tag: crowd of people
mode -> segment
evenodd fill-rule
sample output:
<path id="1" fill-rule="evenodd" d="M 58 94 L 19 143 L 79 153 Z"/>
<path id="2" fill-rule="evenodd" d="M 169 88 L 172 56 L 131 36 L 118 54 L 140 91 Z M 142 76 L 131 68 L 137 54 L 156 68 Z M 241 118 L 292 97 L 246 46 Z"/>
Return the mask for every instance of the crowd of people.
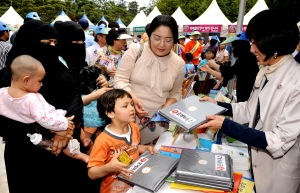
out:
<path id="1" fill-rule="evenodd" d="M 158 138 L 169 127 L 167 122 L 151 122 L 151 128 L 148 121 L 161 109 L 181 100 L 184 80 L 199 73 L 196 79 L 199 83 L 209 76 L 222 81 L 225 87 L 229 80 L 235 78 L 237 103 L 222 103 L 206 97 L 199 100 L 215 103 L 228 109 L 225 115 L 232 116 L 232 120 L 219 116 L 206 116 L 211 120 L 198 128 L 214 128 L 249 145 L 253 175 L 258 193 L 271 192 L 300 192 L 300 130 L 298 126 L 300 122 L 300 93 L 300 64 L 295 59 L 299 58 L 299 30 L 294 19 L 278 14 L 278 10 L 267 10 L 259 13 L 250 22 L 246 32 L 239 32 L 227 39 L 213 35 L 208 41 L 198 30 L 180 36 L 175 18 L 165 15 L 158 15 L 146 28 L 146 33 L 135 39 L 115 22 L 99 22 L 92 37 L 88 32 L 88 21 L 84 19 L 78 21 L 56 22 L 54 26 L 40 20 L 36 12 L 27 15 L 26 20 L 9 43 L 10 35 L 6 24 L 0 21 L 0 135 L 6 143 L 4 156 L 10 193 L 29 192 L 56 192 L 60 193 L 71 192 L 128 192 L 132 186 L 114 178 L 119 173 L 127 178 L 131 178 L 128 165 L 118 161 L 118 157 L 125 151 L 134 162 L 144 151 L 157 152 L 154 146 Z M 40 133 L 43 137 L 53 141 L 51 151 L 47 151 L 30 142 L 27 134 Z M 279 20 L 282 24 L 281 29 L 275 25 Z"/>

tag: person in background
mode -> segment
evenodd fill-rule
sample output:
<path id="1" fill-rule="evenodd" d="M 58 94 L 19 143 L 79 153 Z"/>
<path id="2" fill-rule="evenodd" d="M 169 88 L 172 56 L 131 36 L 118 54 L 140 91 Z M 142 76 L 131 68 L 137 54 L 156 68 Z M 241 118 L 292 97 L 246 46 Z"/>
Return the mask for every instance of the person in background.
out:
<path id="1" fill-rule="evenodd" d="M 197 67 L 199 63 L 199 59 L 203 50 L 202 45 L 201 47 L 200 43 L 197 41 L 198 37 L 202 34 L 197 31 L 193 31 L 191 34 L 191 36 L 192 40 L 187 43 L 185 47 L 185 51 L 186 53 L 188 52 L 192 53 L 194 57 L 192 61 L 195 67 L 196 72 L 197 71 Z"/>
<path id="2" fill-rule="evenodd" d="M 84 32 L 85 36 L 85 47 L 87 48 L 94 45 L 95 43 L 94 38 L 90 35 L 88 29 L 89 31 L 89 24 L 88 20 L 84 19 L 80 19 L 78 22 L 79 26 L 80 24 Z"/>
<path id="3" fill-rule="evenodd" d="M 141 39 L 141 35 L 137 35 L 137 42 L 140 43 Z"/>
<path id="4" fill-rule="evenodd" d="M 246 35 L 251 42 L 250 52 L 256 57 L 257 65 L 263 66 L 257 75 L 251 94 L 248 100 L 244 102 L 234 103 L 219 103 L 208 97 L 199 100 L 204 101 L 209 101 L 227 108 L 226 114 L 233 117 L 233 121 L 222 116 L 207 116 L 208 122 L 197 128 L 205 128 L 218 129 L 225 134 L 244 143 L 248 144 L 250 153 L 251 167 L 255 184 L 255 192 L 259 193 L 274 192 L 283 192 L 300 193 L 300 168 L 299 164 L 300 152 L 300 78 L 300 65 L 296 62 L 292 56 L 299 40 L 299 30 L 297 26 L 299 19 L 291 17 L 290 10 L 279 9 L 277 10 L 265 10 L 259 13 L 252 18 L 247 26 Z M 249 127 L 241 126 L 245 123 L 249 123 Z M 277 27 L 280 22 L 281 26 Z"/>
<path id="5" fill-rule="evenodd" d="M 226 85 L 229 80 L 236 76 L 236 85 L 237 101 L 242 102 L 247 101 L 253 89 L 253 85 L 255 81 L 255 78 L 259 70 L 256 60 L 255 56 L 250 52 L 250 45 L 245 33 L 240 31 L 225 41 L 224 44 L 231 44 L 233 48 L 233 54 L 237 59 L 233 66 L 225 66 L 217 64 L 214 62 L 208 62 L 208 66 L 202 66 L 201 69 L 203 71 L 208 72 L 214 76 L 218 79 L 224 76 L 224 85 Z M 216 71 L 209 69 L 213 67 Z"/>
<path id="6" fill-rule="evenodd" d="M 97 26 L 101 26 L 99 25 L 104 24 L 106 28 L 108 24 L 106 21 L 104 21 L 100 20 L 97 24 Z"/>
<path id="7" fill-rule="evenodd" d="M 191 41 L 190 37 L 191 35 L 188 31 L 185 35 L 186 38 L 184 44 L 185 45 L 190 41 Z"/>
<path id="8" fill-rule="evenodd" d="M 120 28 L 119 24 L 117 23 L 118 22 L 113 21 L 109 22 L 108 27 L 109 28 Z"/>
<path id="9" fill-rule="evenodd" d="M 97 26 L 96 30 L 94 40 L 96 43 L 92 46 L 86 49 L 86 58 L 85 60 L 88 64 L 90 66 L 95 64 L 97 60 L 100 60 L 99 56 L 102 56 L 106 51 L 107 46 L 106 37 L 110 29 L 111 28 L 106 28 L 104 24 L 99 25 L 101 26 Z"/>
<path id="10" fill-rule="evenodd" d="M 37 12 L 31 12 L 27 14 L 24 20 L 24 24 L 25 23 L 28 21 L 32 20 L 32 19 L 36 20 L 40 20 L 40 18 Z M 11 34 L 10 41 L 12 45 L 17 35 L 18 31 L 19 30 L 15 31 L 12 35 Z"/>
<path id="11" fill-rule="evenodd" d="M 131 96 L 127 91 L 119 89 L 114 89 L 103 94 L 99 99 L 97 108 L 101 117 L 105 117 L 107 125 L 102 133 L 96 138 L 94 146 L 91 153 L 91 158 L 88 164 L 88 174 L 91 179 L 96 179 L 103 178 L 100 190 L 101 193 L 114 193 L 129 192 L 132 186 L 114 177 L 120 174 L 127 178 L 131 178 L 132 171 L 126 168 L 130 165 L 118 161 L 118 157 L 124 152 L 132 159 L 132 162 L 139 158 L 139 155 L 148 150 L 151 154 L 159 152 L 154 147 L 140 144 L 140 136 L 139 127 L 134 123 L 135 119 L 135 110 L 133 101 Z"/>
<path id="12" fill-rule="evenodd" d="M 85 39 L 85 35 L 83 30 L 81 26 L 78 24 L 72 21 L 67 21 L 62 23 L 58 31 L 57 40 L 57 46 L 59 57 L 60 55 L 59 59 L 69 70 L 69 72 L 79 84 L 80 81 L 80 72 L 87 64 L 85 60 L 85 45 L 84 43 Z"/>
<path id="13" fill-rule="evenodd" d="M 178 41 L 178 45 L 181 52 L 181 56 L 184 61 L 185 59 L 185 47 L 184 43 L 186 38 L 185 36 L 179 36 Z"/>
<path id="14" fill-rule="evenodd" d="M 0 70 L 4 68 L 6 65 L 6 60 L 9 52 L 12 47 L 12 45 L 6 41 L 10 40 L 9 39 L 9 30 L 5 23 L 4 24 L 1 20 L 0 23 Z"/>
<path id="15" fill-rule="evenodd" d="M 148 29 L 149 31 L 150 23 L 148 23 L 145 28 L 146 32 L 142 35 L 140 43 L 144 43 L 149 41 L 149 38 L 147 34 Z"/>
<path id="16" fill-rule="evenodd" d="M 226 45 L 222 44 L 219 44 L 218 50 L 216 54 L 215 61 L 217 61 L 221 63 L 223 66 L 225 63 L 229 58 L 229 54 L 227 50 L 226 49 Z"/>
<path id="17" fill-rule="evenodd" d="M 207 47 L 213 47 L 211 48 L 215 49 L 216 53 L 218 52 L 218 48 L 220 47 L 217 46 L 218 42 L 220 42 L 219 38 L 217 37 L 219 36 L 213 36 L 210 41 L 210 45 Z"/>
<path id="18" fill-rule="evenodd" d="M 204 44 L 205 38 L 204 37 L 200 37 L 199 36 L 198 41 L 202 47 L 204 52 L 205 49 L 205 42 Z"/>
<path id="19" fill-rule="evenodd" d="M 193 55 L 190 53 L 185 53 L 186 63 L 187 61 L 186 66 L 186 70 L 185 70 L 186 72 L 184 77 L 187 78 L 194 74 L 195 73 L 196 73 L 193 63 L 190 62 L 193 60 Z"/>
<path id="20" fill-rule="evenodd" d="M 133 38 L 127 34 L 126 33 L 126 29 L 122 28 L 112 28 L 106 37 L 107 46 L 106 51 L 101 54 L 100 54 L 99 58 L 95 63 L 96 65 L 100 65 L 101 69 L 102 69 L 103 65 L 107 71 L 107 79 L 109 82 L 110 86 L 114 86 L 114 78 L 120 62 L 122 57 L 124 53 L 123 49 L 124 50 L 127 44 L 126 40 Z"/>
<path id="21" fill-rule="evenodd" d="M 116 74 L 114 87 L 117 89 L 123 89 L 129 92 L 133 99 L 135 110 L 138 115 L 136 118 L 136 122 L 140 128 L 145 124 L 144 120 L 149 120 L 158 110 L 170 105 L 180 100 L 182 92 L 182 87 L 185 71 L 185 64 L 181 57 L 172 51 L 173 46 L 178 40 L 178 36 L 177 23 L 173 17 L 165 15 L 159 15 L 153 19 L 150 25 L 149 32 L 148 31 L 149 41 L 144 44 L 132 44 L 130 48 L 125 52 Z M 155 122 L 152 131 L 146 124 L 146 128 L 141 131 L 141 144 L 154 143 L 161 133 L 165 131 L 166 126 Z M 142 45 L 143 51 L 139 51 Z"/>
<path id="22" fill-rule="evenodd" d="M 54 26 L 53 26 L 56 32 L 58 32 L 59 28 L 63 22 L 64 21 L 57 20 L 59 21 L 55 21 Z"/>

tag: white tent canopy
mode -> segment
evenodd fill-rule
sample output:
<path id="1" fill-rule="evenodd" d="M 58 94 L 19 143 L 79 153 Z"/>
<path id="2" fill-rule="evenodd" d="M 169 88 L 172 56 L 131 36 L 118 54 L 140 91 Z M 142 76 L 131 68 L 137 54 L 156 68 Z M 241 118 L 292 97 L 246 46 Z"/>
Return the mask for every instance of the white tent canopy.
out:
<path id="1" fill-rule="evenodd" d="M 63 22 L 67 21 L 71 21 L 71 19 L 66 15 L 64 11 L 61 11 L 61 14 L 60 12 L 59 16 L 50 24 L 55 25 L 53 24 L 57 21 L 63 21 Z"/>
<path id="2" fill-rule="evenodd" d="M 217 0 L 213 0 L 212 2 L 205 12 L 195 20 L 193 22 L 194 25 L 223 25 L 221 35 L 222 36 L 224 37 L 228 35 L 228 25 L 230 25 L 232 24 L 224 14 L 219 7 L 216 1 Z"/>
<path id="3" fill-rule="evenodd" d="M 130 31 L 133 31 L 133 27 L 137 27 L 142 26 L 141 21 L 144 21 L 146 19 L 146 15 L 145 15 L 144 11 L 140 11 L 131 22 L 128 26 L 129 29 L 130 27 Z"/>
<path id="4" fill-rule="evenodd" d="M 266 0 L 258 0 L 254 6 L 252 8 L 244 17 L 243 21 L 243 25 L 248 25 L 249 21 L 258 13 L 264 10 L 269 9 L 265 1 Z M 236 22 L 233 24 L 235 25 L 238 23 Z"/>
<path id="5" fill-rule="evenodd" d="M 180 7 L 181 6 L 179 6 L 176 11 L 172 14 L 172 17 L 176 20 L 177 24 L 179 27 L 179 32 L 182 32 L 183 30 L 183 25 L 188 25 L 192 24 L 192 21 L 185 15 Z"/>
<path id="6" fill-rule="evenodd" d="M 96 26 L 90 21 L 86 15 L 87 14 L 84 14 L 81 19 L 86 19 L 88 21 L 90 29 L 91 28 L 96 28 Z"/>
<path id="7" fill-rule="evenodd" d="M 143 22 L 142 21 L 140 26 L 145 26 L 149 23 L 151 23 L 154 18 L 159 15 L 161 15 L 161 13 L 158 9 L 156 5 L 154 8 Z"/>
<path id="8" fill-rule="evenodd" d="M 13 26 L 13 27 L 18 28 L 22 25 L 23 25 L 24 21 L 24 19 L 16 12 L 12 6 L 10 6 L 8 10 L 0 17 L 0 21 L 1 21 L 6 24 Z"/>

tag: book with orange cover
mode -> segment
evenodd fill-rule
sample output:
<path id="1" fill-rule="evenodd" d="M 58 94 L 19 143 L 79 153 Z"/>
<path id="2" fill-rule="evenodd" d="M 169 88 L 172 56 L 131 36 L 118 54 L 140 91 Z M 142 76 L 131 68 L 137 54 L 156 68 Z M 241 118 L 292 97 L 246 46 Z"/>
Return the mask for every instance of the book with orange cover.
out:
<path id="1" fill-rule="evenodd" d="M 234 188 L 232 189 L 232 193 L 237 193 L 238 191 L 238 190 L 242 177 L 243 174 L 238 172 L 234 172 Z"/>
<path id="2" fill-rule="evenodd" d="M 207 193 L 227 193 L 227 192 L 220 190 L 213 189 L 201 187 L 188 185 L 185 184 L 181 184 L 173 182 L 170 184 L 170 188 L 175 189 L 190 190 L 196 190 Z"/>

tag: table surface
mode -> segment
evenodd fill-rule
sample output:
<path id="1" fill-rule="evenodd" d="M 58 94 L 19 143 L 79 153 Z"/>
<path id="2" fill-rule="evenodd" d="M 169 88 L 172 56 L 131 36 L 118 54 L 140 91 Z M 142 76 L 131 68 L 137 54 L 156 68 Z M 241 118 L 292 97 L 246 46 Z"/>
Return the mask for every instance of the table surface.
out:
<path id="1" fill-rule="evenodd" d="M 188 134 L 184 137 L 183 138 L 183 134 L 180 134 L 177 139 L 173 146 L 172 144 L 173 138 L 171 132 L 165 132 L 161 134 L 161 135 L 155 146 L 156 149 L 159 149 L 161 145 L 162 145 L 187 148 L 194 149 L 196 148 L 196 143 L 194 139 L 194 135 L 192 134 Z M 191 190 L 186 190 L 172 189 L 170 188 L 170 184 L 169 182 L 165 182 L 157 193 L 195 193 L 195 191 Z M 206 134 L 204 133 L 198 134 L 198 137 L 204 139 L 212 139 L 213 134 L 209 132 Z M 238 170 L 234 172 L 238 172 L 243 173 L 243 176 L 250 178 L 252 178 L 250 171 Z"/>

